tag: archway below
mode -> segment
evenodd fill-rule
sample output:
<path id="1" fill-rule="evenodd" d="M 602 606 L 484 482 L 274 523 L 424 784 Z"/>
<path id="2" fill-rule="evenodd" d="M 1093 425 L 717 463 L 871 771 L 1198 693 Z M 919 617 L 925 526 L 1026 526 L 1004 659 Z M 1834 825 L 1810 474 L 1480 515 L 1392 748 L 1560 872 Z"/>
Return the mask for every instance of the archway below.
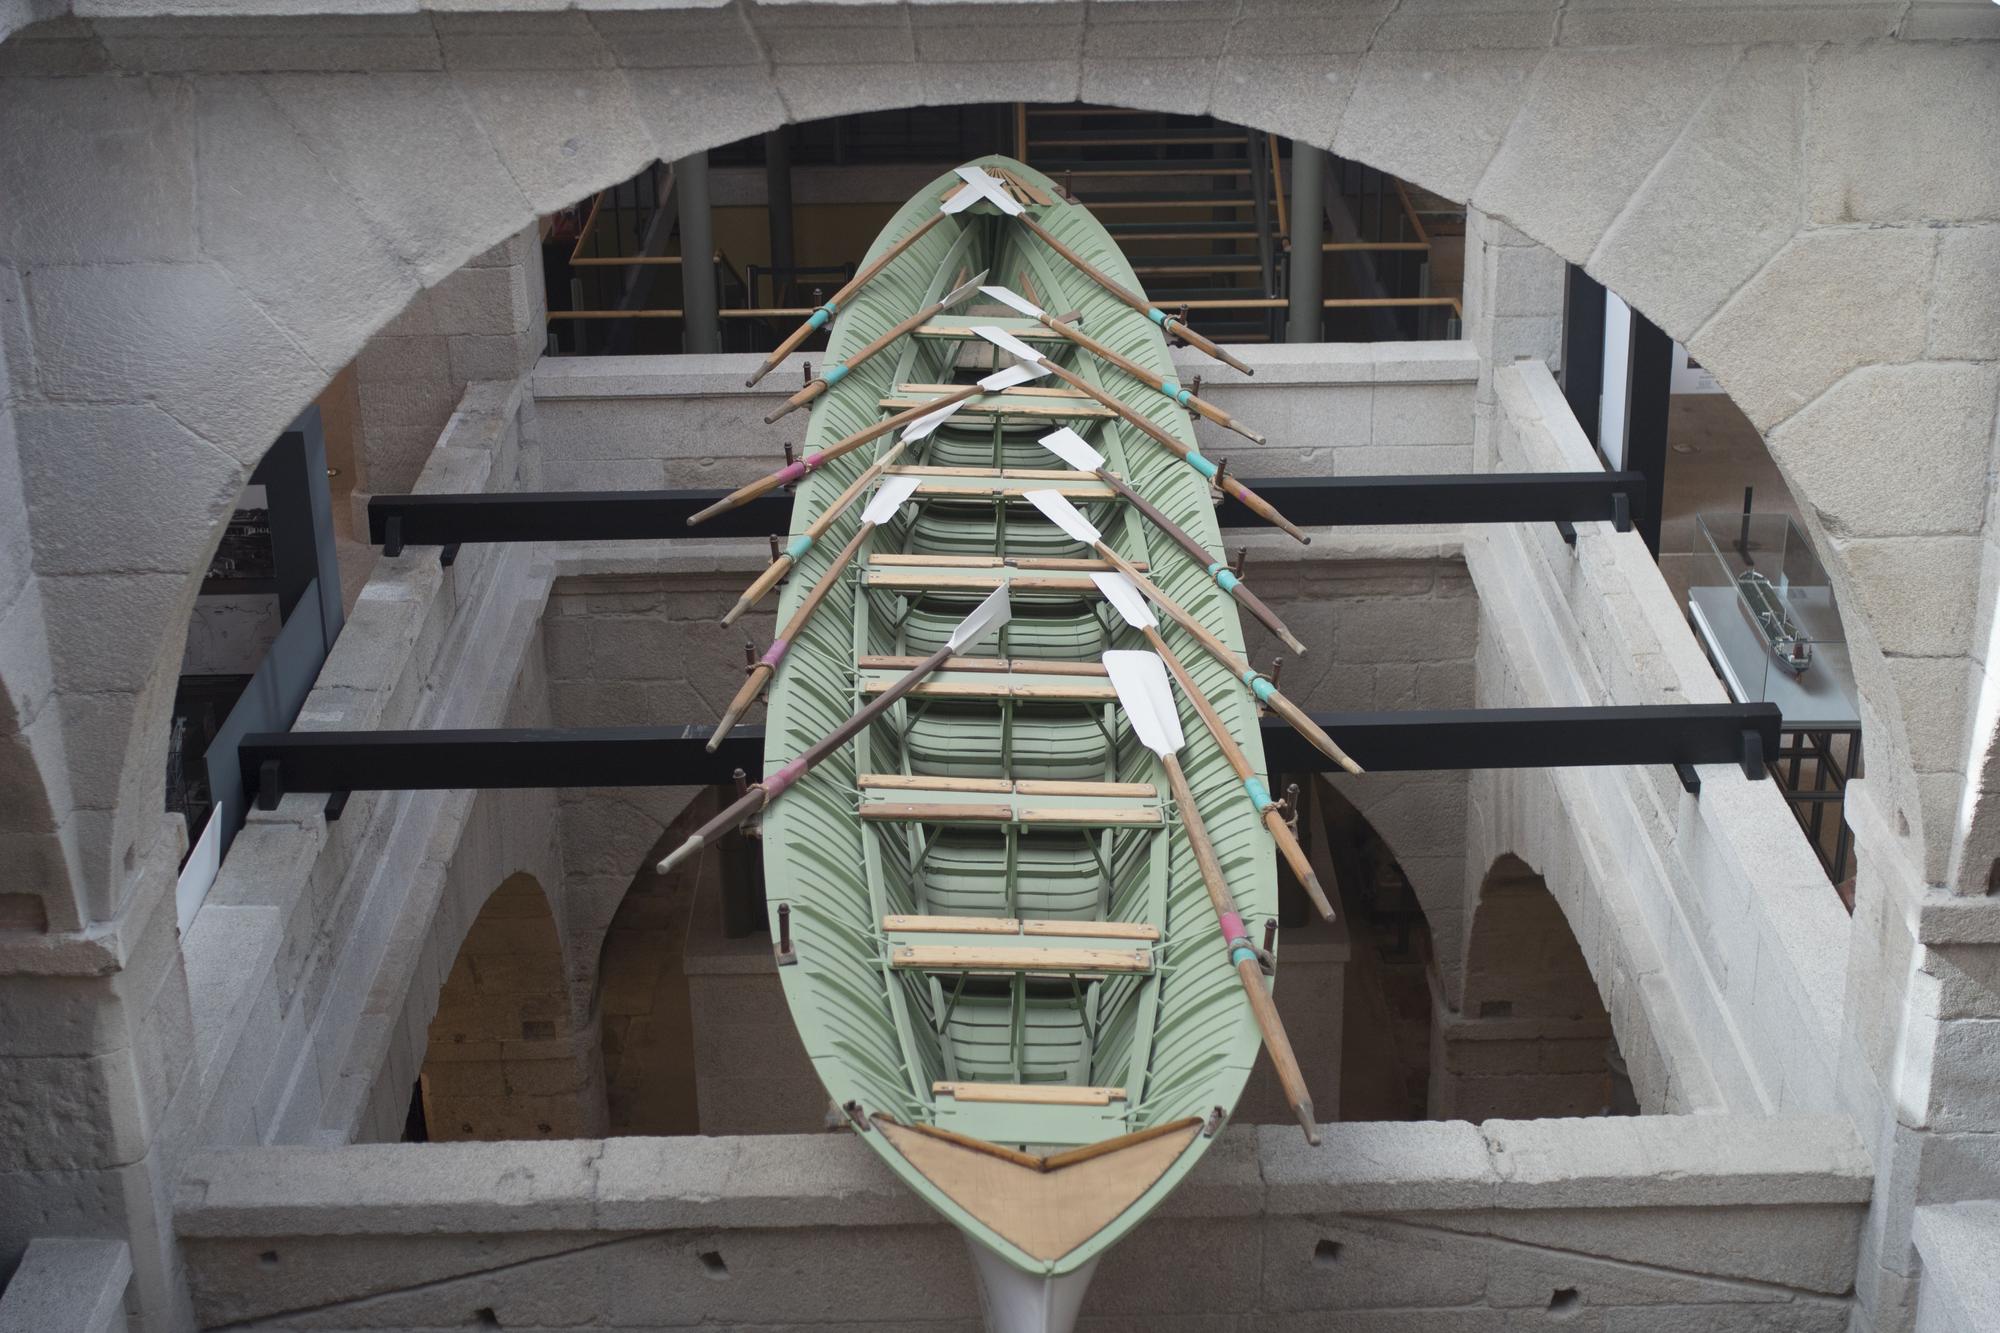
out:
<path id="1" fill-rule="evenodd" d="M 556 923 L 540 884 L 530 875 L 514 874 L 492 892 L 470 928 L 441 990 L 418 1083 L 422 1137 L 435 1141 L 582 1138 L 601 1135 L 605 1129 L 604 1086 L 595 1022 L 574 1023 L 565 981 L 562 949 Z"/>
<path id="2" fill-rule="evenodd" d="M 1559 905 L 1540 875 L 1516 856 L 1502 855 L 1482 881 L 1469 933 L 1462 1005 L 1454 1012 L 1439 993 L 1435 998 L 1430 1067 L 1430 1110 L 1433 1117 L 1474 1121 L 1637 1113 L 1639 1109 L 1606 1010 L 1580 948 Z"/>

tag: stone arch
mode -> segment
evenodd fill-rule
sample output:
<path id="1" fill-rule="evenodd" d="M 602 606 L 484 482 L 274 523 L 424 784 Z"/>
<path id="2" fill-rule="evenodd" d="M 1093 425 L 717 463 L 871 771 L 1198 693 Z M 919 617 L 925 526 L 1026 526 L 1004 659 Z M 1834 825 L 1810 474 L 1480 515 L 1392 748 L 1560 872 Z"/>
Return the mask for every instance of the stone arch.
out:
<path id="1" fill-rule="evenodd" d="M 412 296 L 548 209 L 666 159 L 796 121 L 845 112 L 982 99 L 1068 100 L 1199 111 L 1321 143 L 1485 210 L 1595 274 L 1694 350 L 1764 430 L 1855 620 L 1855 656 L 1884 808 L 1912 861 L 1941 877 L 1962 782 L 1941 771 L 1919 786 L 1895 674 L 1880 649 L 1928 617 L 1972 625 L 1979 543 L 1960 542 L 1965 581 L 1931 579 L 1932 536 L 1979 532 L 1997 381 L 1990 364 L 1924 361 L 1934 240 L 1893 225 L 1913 197 L 1938 221 L 1975 221 L 1998 213 L 1988 120 L 1877 154 L 1867 133 L 1882 88 L 1944 120 L 1993 114 L 1965 89 L 2000 84 L 2000 61 L 1979 46 L 1896 42 L 1783 46 L 1557 46 L 1545 20 L 1505 50 L 1456 50 L 1487 39 L 1437 19 L 1404 50 L 1374 50 L 1309 9 L 1258 17 L 1255 53 L 1216 48 L 1166 59 L 1105 59 L 1073 28 L 1035 14 L 1043 60 L 958 66 L 914 61 L 929 40 L 980 46 L 1000 20 L 942 16 L 925 42 L 905 6 L 872 7 L 835 30 L 805 10 L 727 7 L 654 14 L 516 13 L 437 32 L 418 64 L 442 50 L 446 68 L 393 73 L 218 73 L 201 43 L 135 41 L 113 20 L 83 27 L 72 65 L 155 77 L 18 78 L 0 97 L 28 150 L 7 165 L 6 194 L 22 203 L 3 273 L 25 325 L 8 344 L 45 349 L 28 376 L 38 396 L 88 416 L 129 455 L 120 414 L 168 438 L 146 458 L 227 484 L 159 487 L 153 523 L 106 535 L 102 572 L 166 567 L 135 636 L 149 647 L 117 663 L 115 706 L 99 710 L 69 763 L 80 803 L 102 812 L 79 854 L 98 904 L 115 904 L 140 850 L 166 724 L 164 626 L 180 623 L 223 513 L 254 455 Z M 73 164 L 136 135 L 153 176 L 78 204 Z M 104 609 L 79 583 L 49 600 L 72 642 Z M 1852 295 L 1839 274 L 1902 274 L 1917 275 L 1893 307 Z M 1971 261 L 1958 270 L 1977 310 L 2000 280 Z M 57 653 L 65 690 L 88 691 L 86 654 Z M 101 446 L 76 450 L 78 465 L 134 475 Z M 1141 0 L 1121 20 L 1166 23 L 1178 7 Z M 25 436 L 52 453 L 62 422 L 29 421 Z M 87 520 L 88 488 L 62 493 L 63 520 Z M 847 56 L 886 64 L 828 65 L 824 43 L 837 38 Z M 1942 748 L 1950 771 L 1965 748 L 1962 723 Z M 1940 657 L 1969 653 L 1953 636 Z"/>
<path id="2" fill-rule="evenodd" d="M 430 1140 L 579 1138 L 600 1136 L 604 1127 L 603 1079 L 594 1021 L 578 1021 L 569 994 L 561 933 L 540 883 L 532 875 L 515 872 L 494 888 L 469 926 L 439 991 L 418 1080 Z"/>
<path id="3" fill-rule="evenodd" d="M 1433 1117 L 1476 1121 L 1598 1115 L 1619 1103 L 1622 1067 L 1610 1020 L 1580 946 L 1543 878 L 1518 856 L 1506 852 L 1495 861 L 1480 882 L 1466 939 L 1462 1000 L 1455 1010 L 1440 1006 L 1434 1016 L 1431 1107 Z"/>

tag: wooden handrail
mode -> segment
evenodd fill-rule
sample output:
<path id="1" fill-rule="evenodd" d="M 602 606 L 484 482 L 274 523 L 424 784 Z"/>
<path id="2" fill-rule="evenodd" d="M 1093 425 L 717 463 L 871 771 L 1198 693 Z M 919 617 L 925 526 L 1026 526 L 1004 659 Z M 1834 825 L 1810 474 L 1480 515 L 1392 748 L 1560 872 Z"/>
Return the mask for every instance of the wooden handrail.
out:
<path id="1" fill-rule="evenodd" d="M 651 309 L 635 311 L 577 310 L 546 312 L 549 320 L 573 319 L 622 318 L 683 318 L 685 313 L 683 309 Z M 812 313 L 812 308 L 751 308 L 747 309 L 723 309 L 716 312 L 720 319 L 805 317 Z"/>
<path id="2" fill-rule="evenodd" d="M 1277 232 L 1280 239 L 1289 243 L 1289 229 L 1286 197 L 1279 148 L 1278 135 L 1269 132 L 1267 148 L 1276 203 Z"/>
<path id="3" fill-rule="evenodd" d="M 1431 247 L 1429 241 L 1385 242 L 1322 242 L 1321 249 L 1325 252 L 1407 252 L 1428 251 Z"/>

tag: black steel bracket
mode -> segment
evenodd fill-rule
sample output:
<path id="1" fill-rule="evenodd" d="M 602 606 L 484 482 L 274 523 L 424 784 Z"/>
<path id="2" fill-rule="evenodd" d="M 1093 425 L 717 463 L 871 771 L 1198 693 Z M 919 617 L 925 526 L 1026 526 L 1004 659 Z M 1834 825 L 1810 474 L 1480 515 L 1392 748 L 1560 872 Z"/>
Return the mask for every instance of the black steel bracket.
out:
<path id="1" fill-rule="evenodd" d="M 711 785 L 730 782 L 736 770 L 762 771 L 762 728 L 740 725 L 711 753 L 706 748 L 711 726 L 678 725 L 662 727 L 257 733 L 246 736 L 238 752 L 245 786 L 257 788 L 259 808 L 273 809 L 286 791 L 335 793 L 359 791 Z M 1566 708 L 1431 710 L 1314 714 L 1315 719 L 1365 769 L 1379 772 L 1584 766 L 1739 763 L 1750 779 L 1766 777 L 1762 759 L 1777 750 L 1780 715 L 1776 705 L 1759 703 Z M 1261 731 L 1270 772 L 1328 772 L 1334 765 L 1277 718 L 1265 718 Z"/>
<path id="2" fill-rule="evenodd" d="M 637 490 L 436 495 L 375 495 L 369 502 L 369 539 L 393 557 L 406 546 L 509 542 L 753 538 L 790 530 L 792 497 L 781 493 L 767 494 L 691 528 L 686 520 L 726 494 L 717 490 Z M 1294 522 L 1304 527 L 1421 524 L 1612 521 L 1619 531 L 1630 530 L 1632 502 L 1644 494 L 1645 479 L 1634 472 L 1579 472 L 1571 473 L 1490 473 L 1447 475 L 1262 478 L 1253 487 Z M 1265 523 L 1232 497 L 1221 504 L 1217 517 L 1224 528 L 1261 528 Z"/>

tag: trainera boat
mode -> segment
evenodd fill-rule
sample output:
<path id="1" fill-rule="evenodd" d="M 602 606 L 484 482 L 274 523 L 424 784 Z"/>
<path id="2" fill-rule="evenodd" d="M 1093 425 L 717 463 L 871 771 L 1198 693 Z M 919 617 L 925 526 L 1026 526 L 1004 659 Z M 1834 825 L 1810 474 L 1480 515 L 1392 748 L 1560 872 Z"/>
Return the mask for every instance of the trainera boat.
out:
<path id="1" fill-rule="evenodd" d="M 774 643 L 724 727 L 770 678 L 764 779 L 737 815 L 762 810 L 766 889 L 784 994 L 813 1065 L 861 1141 L 970 1239 L 994 1328 L 1067 1329 L 1094 1265 L 1193 1170 L 1230 1116 L 1259 1052 L 1267 925 L 1275 916 L 1274 816 L 1263 780 L 1256 710 L 1270 683 L 1241 671 L 1242 633 L 1214 518 L 1212 468 L 1200 454 L 1158 317 L 1145 306 L 1135 274 L 1104 227 L 1045 177 L 1013 160 L 988 157 L 929 184 L 880 233 L 849 299 L 814 315 L 831 333 L 819 375 L 794 400 L 812 405 L 804 458 L 764 484 L 796 484 L 790 545 L 764 586 L 786 571 Z M 1104 655 L 1178 644 L 1168 728 L 1199 817 L 1173 795 L 1156 733 L 1143 736 Z M 1144 584 L 1191 621 L 1145 630 Z M 1066 316 L 1099 345 L 1093 352 L 1052 327 Z M 1195 539 L 1201 560 L 1163 536 L 1162 523 Z M 1233 903 L 1212 897 L 1209 871 L 1224 877 Z M 1097 455 L 1105 476 L 1064 463 Z M 1142 608 L 1121 616 L 1116 583 Z M 980 606 L 971 640 L 950 640 Z"/>

